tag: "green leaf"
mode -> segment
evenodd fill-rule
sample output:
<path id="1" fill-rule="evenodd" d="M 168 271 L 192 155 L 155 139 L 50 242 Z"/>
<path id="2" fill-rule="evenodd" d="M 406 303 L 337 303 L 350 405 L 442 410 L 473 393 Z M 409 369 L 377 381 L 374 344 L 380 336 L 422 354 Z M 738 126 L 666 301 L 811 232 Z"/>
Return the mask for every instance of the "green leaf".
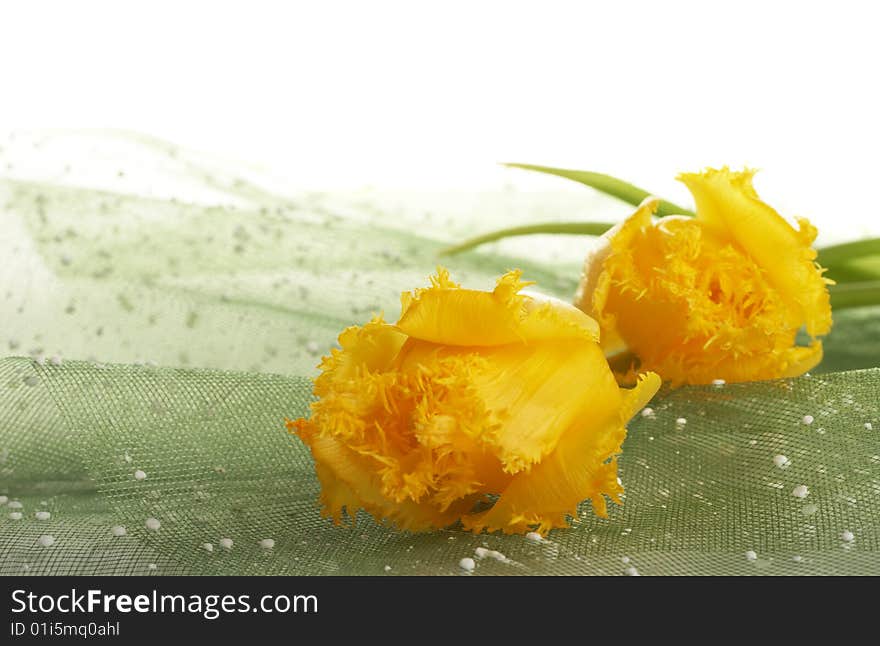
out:
<path id="1" fill-rule="evenodd" d="M 857 258 L 868 256 L 880 256 L 880 238 L 869 238 L 851 242 L 828 246 L 819 249 L 819 255 L 818 260 L 821 265 L 826 267 L 838 264 L 848 263 Z"/>
<path id="2" fill-rule="evenodd" d="M 839 283 L 848 282 L 858 282 L 880 280 L 880 238 L 870 238 L 826 247 L 819 249 L 818 260 L 819 264 L 827 269 L 827 276 Z"/>
<path id="3" fill-rule="evenodd" d="M 863 261 L 877 260 L 875 262 L 861 262 L 857 261 L 838 265 L 825 266 L 828 270 L 825 276 L 833 280 L 838 284 L 862 282 L 880 280 L 880 257 L 874 258 L 868 258 L 859 259 Z"/>
<path id="4" fill-rule="evenodd" d="M 442 256 L 456 254 L 483 244 L 507 237 L 537 234 L 569 234 L 598 236 L 616 225 L 612 223 L 594 222 L 552 222 L 533 225 L 527 225 L 498 230 L 468 239 L 458 244 L 441 249 L 438 254 Z"/>
<path id="5" fill-rule="evenodd" d="M 645 198 L 654 194 L 629 183 L 611 176 L 595 172 L 561 169 L 536 165 L 513 163 L 506 163 L 507 167 L 524 169 L 558 176 L 581 183 L 635 206 L 641 203 Z M 669 215 L 682 215 L 692 216 L 696 214 L 691 210 L 665 200 L 661 200 L 656 216 L 663 217 Z"/>
<path id="6" fill-rule="evenodd" d="M 839 284 L 830 286 L 831 300 L 832 308 L 836 310 L 847 308 L 867 306 L 880 304 L 880 280 Z"/>

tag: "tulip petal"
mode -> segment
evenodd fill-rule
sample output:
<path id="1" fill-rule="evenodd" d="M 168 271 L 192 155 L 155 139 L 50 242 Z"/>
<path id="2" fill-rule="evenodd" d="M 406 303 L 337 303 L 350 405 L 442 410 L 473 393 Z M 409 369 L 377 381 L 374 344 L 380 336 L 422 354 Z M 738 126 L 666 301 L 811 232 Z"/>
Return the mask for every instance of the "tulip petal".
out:
<path id="1" fill-rule="evenodd" d="M 586 419 L 602 419 L 618 409 L 617 384 L 607 367 L 603 353 L 595 343 L 561 341 L 543 343 L 532 346 L 513 345 L 493 349 L 481 355 L 487 358 L 487 369 L 474 376 L 474 384 L 488 409 L 495 411 L 500 427 L 494 435 L 494 450 L 502 462 L 506 473 L 517 473 L 534 465 L 555 449 L 561 437 L 573 427 L 583 424 Z"/>
<path id="2" fill-rule="evenodd" d="M 822 361 L 823 355 L 823 347 L 821 341 L 816 340 L 809 347 L 796 347 L 789 349 L 786 358 L 786 366 L 781 377 L 796 377 L 802 375 L 815 367 Z"/>
<path id="3" fill-rule="evenodd" d="M 624 425 L 634 416 L 647 405 L 662 385 L 662 379 L 657 373 L 649 372 L 638 376 L 635 387 L 627 389 L 621 389 L 621 406 L 619 411 L 620 419 Z"/>
<path id="4" fill-rule="evenodd" d="M 725 375 L 725 380 L 732 383 L 765 379 L 785 378 L 799 376 L 812 369 L 821 362 L 823 354 L 822 343 L 815 340 L 810 346 L 793 346 L 754 355 L 742 355 L 734 361 L 725 356 L 720 356 L 713 362 L 703 362 L 698 365 L 689 366 L 684 364 L 670 370 L 670 374 L 688 373 L 694 383 L 710 383 L 714 375 Z"/>
<path id="5" fill-rule="evenodd" d="M 362 508 L 376 517 L 390 520 L 402 529 L 417 532 L 450 525 L 464 512 L 472 507 L 477 497 L 466 498 L 442 511 L 430 504 L 417 503 L 410 500 L 394 501 L 383 495 L 381 482 L 377 476 L 375 467 L 368 458 L 360 456 L 333 437 L 314 433 L 305 435 L 301 429 L 299 434 L 310 446 L 316 465 L 316 472 L 321 483 L 322 491 L 323 515 L 333 518 L 336 524 L 341 524 L 347 515 L 353 522 L 357 509 Z"/>
<path id="6" fill-rule="evenodd" d="M 342 349 L 332 349 L 330 355 L 323 358 L 320 367 L 322 373 L 316 381 L 316 395 L 323 396 L 330 387 L 330 383 L 342 383 L 356 378 L 364 371 L 372 372 L 384 370 L 388 368 L 408 337 L 393 326 L 385 323 L 380 316 L 364 325 L 347 327 L 339 336 L 338 341 Z"/>
<path id="7" fill-rule="evenodd" d="M 605 265 L 610 256 L 625 256 L 630 263 L 635 262 L 632 251 L 634 238 L 645 229 L 651 226 L 651 217 L 656 211 L 659 205 L 659 198 L 647 197 L 630 217 L 604 234 L 595 249 L 586 257 L 574 303 L 577 308 L 590 314 L 598 321 L 601 331 L 600 345 L 608 356 L 613 356 L 626 351 L 628 346 L 617 325 L 617 317 L 607 305 L 614 282 L 620 282 L 620 278 L 605 270 Z"/>
<path id="8" fill-rule="evenodd" d="M 502 462 L 504 473 L 513 474 L 528 468 L 554 450 L 561 436 L 586 418 L 601 418 L 619 409 L 619 398 L 617 385 L 600 348 L 593 342 L 567 340 L 527 345 L 519 344 L 473 348 L 444 347 L 418 340 L 409 340 L 401 352 L 399 369 L 405 373 L 453 359 L 461 361 L 460 375 L 466 374 L 466 386 L 482 403 L 481 410 L 490 411 L 489 416 L 469 432 L 478 445 L 492 452 Z M 455 443 L 462 445 L 462 438 Z"/>
<path id="9" fill-rule="evenodd" d="M 626 434 L 625 419 L 648 402 L 660 387 L 660 378 L 653 373 L 642 377 L 633 390 L 616 392 L 615 407 L 606 407 L 603 416 L 592 416 L 563 435 L 554 451 L 538 464 L 514 477 L 491 509 L 463 518 L 464 527 L 474 530 L 503 531 L 507 533 L 520 533 L 535 527 L 537 532 L 544 533 L 555 527 L 568 527 L 568 516 L 576 516 L 578 503 L 590 497 L 596 514 L 604 517 L 606 513 L 605 495 L 617 501 L 624 488 L 618 483 L 616 458 Z M 594 404 L 603 404 L 587 394 Z"/>
<path id="10" fill-rule="evenodd" d="M 828 282 L 815 267 L 817 252 L 811 246 L 816 236 L 816 229 L 805 219 L 798 219 L 799 231 L 795 229 L 771 207 L 760 200 L 752 185 L 754 170 L 734 172 L 725 167 L 719 170 L 709 169 L 702 173 L 685 173 L 678 177 L 692 193 L 697 207 L 697 218 L 708 225 L 721 238 L 734 240 L 762 267 L 783 296 L 791 299 L 793 305 L 799 309 L 808 333 L 812 336 L 827 334 L 831 327 L 830 297 L 826 287 Z"/>
<path id="11" fill-rule="evenodd" d="M 362 328 L 349 328 L 340 337 L 341 350 L 334 351 L 322 364 L 323 372 L 316 380 L 315 391 L 320 397 L 312 406 L 311 420 L 292 423 L 303 440 L 312 447 L 317 462 L 325 455 L 316 442 L 328 438 L 339 441 L 365 471 L 373 475 L 372 483 L 389 505 L 414 503 L 433 505 L 438 513 L 460 508 L 462 501 L 490 486 L 494 490 L 507 483 L 501 463 L 488 444 L 475 441 L 479 435 L 492 432 L 493 421 L 482 399 L 473 387 L 471 375 L 486 362 L 473 353 L 463 353 L 459 356 L 440 356 L 437 346 L 412 339 L 397 347 L 404 334 L 376 319 Z M 430 351 L 419 361 L 407 367 L 401 359 L 412 353 L 409 348 L 420 345 Z M 339 470 L 333 465 L 325 465 L 334 472 Z M 338 459 L 341 452 L 337 451 L 330 456 Z M 381 356 L 386 350 L 393 354 Z"/>
<path id="12" fill-rule="evenodd" d="M 597 341 L 599 332 L 599 324 L 583 312 L 568 304 L 548 297 L 536 297 L 519 292 L 531 283 L 521 281 L 521 272 L 517 270 L 509 272 L 500 278 L 493 292 L 464 289 L 451 281 L 447 271 L 441 268 L 431 280 L 433 286 L 402 295 L 402 313 L 397 325 L 400 330 L 411 337 L 439 344 L 461 346 L 494 346 L 550 339 L 571 338 L 584 338 Z"/>

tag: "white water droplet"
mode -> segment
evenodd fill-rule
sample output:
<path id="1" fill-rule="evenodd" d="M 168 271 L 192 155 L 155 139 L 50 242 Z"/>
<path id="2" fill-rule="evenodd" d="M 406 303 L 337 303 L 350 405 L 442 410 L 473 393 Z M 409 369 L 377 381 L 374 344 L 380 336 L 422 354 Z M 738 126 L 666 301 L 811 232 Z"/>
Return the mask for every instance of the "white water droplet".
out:
<path id="1" fill-rule="evenodd" d="M 645 407 L 641 412 L 641 416 L 644 417 L 649 417 L 654 416 L 654 409 L 650 407 Z"/>
<path id="2" fill-rule="evenodd" d="M 4 505 L 8 503 L 8 497 L 4 495 L 3 495 L 1 496 L 0 497 L 0 505 Z"/>
<path id="3" fill-rule="evenodd" d="M 387 572 L 391 571 L 391 569 L 392 569 L 390 565 L 385 565 L 384 567 L 384 571 Z"/>
<path id="4" fill-rule="evenodd" d="M 266 538 L 259 541 L 260 547 L 264 549 L 273 549 L 275 545 L 275 540 L 270 538 Z"/>
<path id="5" fill-rule="evenodd" d="M 22 519 L 23 515 L 21 512 L 10 512 L 7 516 L 12 520 L 18 520 Z"/>
<path id="6" fill-rule="evenodd" d="M 851 531 L 847 530 L 846 530 L 841 533 L 841 539 L 846 542 L 849 543 L 854 541 L 854 535 Z"/>
<path id="7" fill-rule="evenodd" d="M 139 481 L 143 481 L 147 478 L 147 474 L 142 470 L 139 469 L 134 472 L 134 478 Z"/>
<path id="8" fill-rule="evenodd" d="M 127 532 L 125 527 L 121 526 L 113 526 L 111 529 L 112 534 L 117 537 L 125 536 Z"/>
<path id="9" fill-rule="evenodd" d="M 773 461 L 775 465 L 780 468 L 784 468 L 789 466 L 790 462 L 787 456 L 779 454 L 779 455 L 774 456 Z"/>
<path id="10" fill-rule="evenodd" d="M 682 427 L 686 425 L 687 423 L 687 419 L 682 417 L 678 418 L 675 420 L 676 426 Z"/>
<path id="11" fill-rule="evenodd" d="M 809 494 L 809 490 L 807 486 L 802 484 L 795 487 L 792 491 L 792 495 L 796 497 L 801 499 L 806 498 Z"/>
<path id="12" fill-rule="evenodd" d="M 50 512 L 46 511 L 38 511 L 36 512 L 35 513 L 35 518 L 38 520 L 42 521 L 49 520 L 51 516 Z"/>
<path id="13" fill-rule="evenodd" d="M 745 552 L 745 558 L 749 561 L 753 561 L 757 560 L 757 556 L 756 552 L 752 550 L 749 550 Z"/>
<path id="14" fill-rule="evenodd" d="M 871 422 L 867 422 L 864 424 L 864 428 L 867 430 L 873 430 L 873 427 Z"/>
<path id="15" fill-rule="evenodd" d="M 464 570 L 468 572 L 472 572 L 475 568 L 475 560 L 469 557 L 464 557 L 459 562 L 459 567 Z"/>
<path id="16" fill-rule="evenodd" d="M 536 543 L 541 543 L 544 539 L 539 533 L 535 532 L 529 532 L 524 536 L 528 541 Z"/>
<path id="17" fill-rule="evenodd" d="M 487 557 L 489 553 L 488 549 L 484 547 L 477 547 L 475 550 L 475 554 L 478 558 L 482 559 Z"/>
<path id="18" fill-rule="evenodd" d="M 233 546 L 233 540 L 229 538 L 221 538 L 218 542 L 221 548 L 226 550 L 230 550 Z"/>
<path id="19" fill-rule="evenodd" d="M 202 548 L 206 551 L 210 553 L 214 551 L 214 547 L 212 543 L 207 543 L 207 542 L 202 544 Z"/>
<path id="20" fill-rule="evenodd" d="M 146 519 L 145 524 L 146 528 L 153 531 L 158 531 L 161 526 L 161 522 L 155 518 L 151 517 Z"/>
<path id="21" fill-rule="evenodd" d="M 802 418 L 802 421 L 805 425 L 809 425 L 813 423 L 815 418 L 811 415 L 806 415 Z"/>
<path id="22" fill-rule="evenodd" d="M 38 542 L 41 546 L 46 547 L 51 547 L 55 542 L 54 536 L 46 534 L 48 535 L 42 535 L 38 538 Z"/>
<path id="23" fill-rule="evenodd" d="M 7 506 L 11 509 L 22 509 L 23 507 L 22 503 L 18 501 L 10 501 Z"/>

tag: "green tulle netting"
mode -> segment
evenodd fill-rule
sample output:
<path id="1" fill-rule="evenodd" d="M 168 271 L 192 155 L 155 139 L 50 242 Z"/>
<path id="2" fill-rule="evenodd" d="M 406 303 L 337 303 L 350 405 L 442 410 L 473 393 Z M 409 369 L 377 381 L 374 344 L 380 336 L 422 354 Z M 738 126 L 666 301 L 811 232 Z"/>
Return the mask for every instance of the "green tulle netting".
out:
<path id="1" fill-rule="evenodd" d="M 585 193 L 517 193 L 511 189 L 450 195 L 394 193 L 369 189 L 339 193 L 272 192 L 251 178 L 257 171 L 227 167 L 153 139 L 125 134 L 58 133 L 18 136 L 0 146 L 0 160 L 8 178 L 0 182 L 0 342 L 12 357 L 0 360 L 0 496 L 0 574 L 462 574 L 457 563 L 483 546 L 505 555 L 478 559 L 475 574 L 880 574 L 880 350 L 880 308 L 838 311 L 821 369 L 801 379 L 662 391 L 651 404 L 654 413 L 633 419 L 620 464 L 627 497 L 602 521 L 585 504 L 573 529 L 554 531 L 540 544 L 520 536 L 472 535 L 455 528 L 417 536 L 397 531 L 360 514 L 354 527 L 336 527 L 318 514 L 318 489 L 308 449 L 285 432 L 283 418 L 307 414 L 314 366 L 344 326 L 362 322 L 379 310 L 396 317 L 400 291 L 424 284 L 438 249 L 479 229 L 561 218 L 588 220 L 623 216 L 619 205 Z M 457 280 L 486 289 L 502 271 L 518 266 L 546 292 L 565 298 L 574 292 L 585 238 L 508 240 L 446 261 Z M 147 518 L 159 520 L 159 530 L 147 529 Z M 804 484 L 806 497 L 792 494 Z"/>

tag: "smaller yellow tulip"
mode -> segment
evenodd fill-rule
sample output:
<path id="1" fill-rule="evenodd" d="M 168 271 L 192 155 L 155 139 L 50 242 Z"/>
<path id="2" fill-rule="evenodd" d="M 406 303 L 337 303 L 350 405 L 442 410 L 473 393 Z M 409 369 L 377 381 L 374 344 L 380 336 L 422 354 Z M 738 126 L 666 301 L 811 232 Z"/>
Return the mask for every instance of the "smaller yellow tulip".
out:
<path id="1" fill-rule="evenodd" d="M 627 422 L 654 394 L 661 384 L 657 375 L 646 374 L 632 390 L 620 390 L 597 342 L 598 323 L 573 306 L 542 296 L 522 293 L 521 271 L 511 271 L 499 279 L 493 292 L 463 289 L 441 268 L 429 288 L 402 294 L 402 314 L 396 325 L 387 324 L 379 317 L 361 327 L 350 327 L 339 335 L 340 346 L 321 362 L 310 419 L 288 420 L 288 425 L 311 449 L 321 486 L 324 513 L 338 523 L 363 508 L 378 519 L 389 519 L 405 530 L 421 531 L 448 526 L 459 520 L 468 530 L 514 533 L 568 526 L 580 502 L 589 498 L 597 515 L 606 515 L 605 495 L 619 502 L 616 454 L 620 452 Z"/>
<path id="2" fill-rule="evenodd" d="M 618 376 L 623 384 L 632 379 L 633 369 L 655 371 L 672 384 L 707 384 L 719 379 L 734 382 L 797 376 L 816 366 L 822 359 L 822 344 L 816 337 L 829 333 L 832 321 L 827 279 L 815 261 L 817 252 L 811 247 L 818 231 L 805 219 L 799 219 L 797 231 L 758 197 L 751 183 L 754 171 L 732 172 L 726 168 L 678 176 L 695 196 L 697 217 L 670 216 L 651 222 L 659 200 L 648 197 L 626 221 L 606 234 L 603 244 L 586 259 L 582 280 L 575 300 L 577 306 L 597 319 L 601 327 L 603 348 L 615 364 L 625 367 Z M 796 346 L 795 337 L 803 326 L 811 339 L 810 346 Z"/>

